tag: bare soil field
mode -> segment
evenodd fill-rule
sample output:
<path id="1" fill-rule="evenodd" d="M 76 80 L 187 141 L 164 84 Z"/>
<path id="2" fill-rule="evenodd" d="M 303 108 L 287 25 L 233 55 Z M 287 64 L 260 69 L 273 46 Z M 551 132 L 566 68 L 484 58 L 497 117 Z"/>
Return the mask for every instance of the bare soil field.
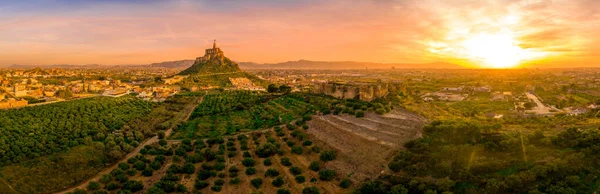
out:
<path id="1" fill-rule="evenodd" d="M 339 151 L 337 160 L 327 163 L 326 167 L 334 169 L 339 173 L 346 175 L 355 182 L 375 178 L 386 170 L 388 161 L 398 149 L 402 148 L 403 144 L 411 140 L 421 136 L 421 129 L 426 121 L 426 119 L 418 115 L 400 110 L 394 110 L 389 113 L 384 115 L 378 115 L 371 113 L 367 113 L 364 118 L 359 118 L 349 115 L 335 115 L 315 116 L 313 120 L 309 122 L 310 128 L 307 132 L 310 134 L 310 139 L 314 139 L 315 143 L 324 146 L 328 146 Z"/>

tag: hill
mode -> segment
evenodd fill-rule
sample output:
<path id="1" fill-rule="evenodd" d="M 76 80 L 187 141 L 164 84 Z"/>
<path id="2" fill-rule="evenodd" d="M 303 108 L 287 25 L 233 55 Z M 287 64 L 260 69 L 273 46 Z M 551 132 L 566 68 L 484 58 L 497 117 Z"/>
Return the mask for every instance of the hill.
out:
<path id="1" fill-rule="evenodd" d="M 260 64 L 252 62 L 240 62 L 240 67 L 244 69 L 366 69 L 364 68 L 373 69 L 379 69 L 398 68 L 403 69 L 407 68 L 416 69 L 429 69 L 433 68 L 440 69 L 464 69 L 465 67 L 456 64 L 440 62 L 432 63 L 382 63 L 366 62 L 344 61 L 319 61 L 299 60 L 297 61 L 291 61 L 279 63 L 264 64 Z"/>
<path id="2" fill-rule="evenodd" d="M 186 87 L 192 87 L 196 86 L 205 87 L 233 87 L 254 88 L 255 85 L 266 86 L 267 82 L 255 76 L 242 71 L 239 67 L 237 63 L 224 56 L 223 51 L 217 46 L 215 41 L 212 48 L 206 49 L 205 55 L 196 59 L 192 66 L 180 72 L 178 75 L 187 76 L 181 83 Z M 236 83 L 232 83 L 232 80 L 236 80 Z"/>
<path id="3" fill-rule="evenodd" d="M 186 69 L 179 73 L 179 75 L 187 75 L 208 74 L 227 73 L 240 72 L 241 70 L 238 65 L 238 64 L 230 60 L 229 58 L 225 57 L 223 52 L 220 48 L 216 46 L 216 41 L 212 48 L 206 49 L 204 57 L 198 57 L 192 66 Z"/>

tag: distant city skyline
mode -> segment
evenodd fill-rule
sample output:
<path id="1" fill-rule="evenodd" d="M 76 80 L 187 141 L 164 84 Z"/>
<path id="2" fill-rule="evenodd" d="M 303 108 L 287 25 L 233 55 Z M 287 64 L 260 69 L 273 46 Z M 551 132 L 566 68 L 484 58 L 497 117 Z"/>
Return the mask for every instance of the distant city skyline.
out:
<path id="1" fill-rule="evenodd" d="M 339 0 L 323 1 L 310 0 L 256 1 L 190 1 L 184 0 L 162 1 L 123 1 L 119 0 L 99 1 L 48 0 L 24 1 L 0 2 L 0 66 L 15 64 L 105 64 L 109 65 L 128 64 L 142 64 L 195 58 L 204 55 L 204 49 L 211 47 L 214 39 L 229 58 L 236 61 L 249 61 L 261 63 L 273 63 L 303 59 L 319 61 L 353 61 L 387 63 L 425 63 L 440 62 L 453 63 L 469 67 L 499 68 L 512 67 L 600 67 L 600 38 L 596 34 L 600 29 L 600 1 L 588 0 L 569 1 L 565 0 L 546 1 L 542 0 L 479 1 L 389 0 L 352 2 Z"/>

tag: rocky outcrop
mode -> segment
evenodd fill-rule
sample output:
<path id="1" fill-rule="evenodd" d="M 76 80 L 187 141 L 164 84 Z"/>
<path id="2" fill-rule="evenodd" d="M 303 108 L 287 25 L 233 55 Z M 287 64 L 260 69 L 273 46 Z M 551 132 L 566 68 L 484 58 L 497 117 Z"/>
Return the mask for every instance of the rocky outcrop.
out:
<path id="1" fill-rule="evenodd" d="M 327 83 L 315 83 L 312 92 L 316 94 L 323 94 L 332 96 L 336 98 L 345 99 L 359 99 L 365 101 L 371 101 L 377 98 L 381 98 L 386 96 L 389 92 L 389 83 L 351 83 L 347 84 Z"/>
<path id="2" fill-rule="evenodd" d="M 198 57 L 192 66 L 186 69 L 179 73 L 179 75 L 207 74 L 223 73 L 236 72 L 240 72 L 241 70 L 238 65 L 238 64 L 225 57 L 222 50 L 216 46 L 216 43 L 214 43 L 212 48 L 206 49 L 204 57 Z"/>

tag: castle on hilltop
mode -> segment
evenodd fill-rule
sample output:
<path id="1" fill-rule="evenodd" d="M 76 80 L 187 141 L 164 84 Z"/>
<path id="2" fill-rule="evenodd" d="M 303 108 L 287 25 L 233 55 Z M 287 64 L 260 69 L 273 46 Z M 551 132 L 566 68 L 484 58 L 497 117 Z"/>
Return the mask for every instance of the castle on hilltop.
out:
<path id="1" fill-rule="evenodd" d="M 196 59 L 196 62 L 203 62 L 211 60 L 217 58 L 222 58 L 224 57 L 224 53 L 223 52 L 220 48 L 216 46 L 216 40 L 214 40 L 213 45 L 213 47 L 205 50 L 205 55 Z"/>

